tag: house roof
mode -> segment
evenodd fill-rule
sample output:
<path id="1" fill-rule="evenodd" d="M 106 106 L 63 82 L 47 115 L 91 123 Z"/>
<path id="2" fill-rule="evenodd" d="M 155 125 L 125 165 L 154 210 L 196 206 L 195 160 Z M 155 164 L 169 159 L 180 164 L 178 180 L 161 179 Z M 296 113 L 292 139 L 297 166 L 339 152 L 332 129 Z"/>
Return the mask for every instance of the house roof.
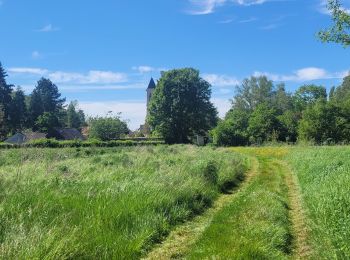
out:
<path id="1" fill-rule="evenodd" d="M 150 81 L 147 89 L 152 89 L 156 88 L 156 85 L 153 79 L 152 77 Z"/>
<path id="2" fill-rule="evenodd" d="M 34 140 L 46 138 L 48 136 L 44 133 L 36 132 L 26 131 L 28 132 L 21 133 L 19 132 L 5 140 L 6 143 L 17 144 L 21 144 Z"/>
<path id="3" fill-rule="evenodd" d="M 84 136 L 76 129 L 72 128 L 56 128 L 55 130 L 57 134 L 55 137 L 58 139 L 63 140 L 77 140 L 75 139 L 81 140 L 85 140 Z"/>

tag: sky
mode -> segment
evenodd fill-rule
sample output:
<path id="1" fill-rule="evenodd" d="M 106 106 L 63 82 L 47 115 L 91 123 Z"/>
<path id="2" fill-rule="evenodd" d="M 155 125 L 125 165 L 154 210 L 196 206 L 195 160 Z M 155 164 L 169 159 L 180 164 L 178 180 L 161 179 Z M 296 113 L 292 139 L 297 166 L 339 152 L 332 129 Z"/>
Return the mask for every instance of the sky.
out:
<path id="1" fill-rule="evenodd" d="M 293 91 L 303 84 L 321 84 L 329 88 L 334 85 L 339 85 L 350 69 L 350 49 L 346 49 L 339 45 L 321 43 L 316 36 L 317 32 L 331 24 L 331 18 L 325 7 L 325 0 L 98 0 L 0 0 L 0 61 L 8 72 L 8 83 L 21 86 L 29 95 L 41 77 L 48 77 L 56 84 L 67 101 L 78 100 L 80 108 L 88 115 L 105 115 L 108 111 L 121 112 L 124 119 L 128 119 L 130 128 L 135 130 L 144 122 L 146 113 L 146 88 L 151 77 L 159 79 L 161 71 L 177 68 L 190 67 L 198 69 L 202 77 L 212 84 L 212 99 L 222 118 L 230 107 L 230 101 L 238 84 L 245 78 L 255 75 L 266 75 L 277 83 L 284 82 L 288 91 Z M 345 7 L 350 7 L 350 0 L 342 0 Z"/>

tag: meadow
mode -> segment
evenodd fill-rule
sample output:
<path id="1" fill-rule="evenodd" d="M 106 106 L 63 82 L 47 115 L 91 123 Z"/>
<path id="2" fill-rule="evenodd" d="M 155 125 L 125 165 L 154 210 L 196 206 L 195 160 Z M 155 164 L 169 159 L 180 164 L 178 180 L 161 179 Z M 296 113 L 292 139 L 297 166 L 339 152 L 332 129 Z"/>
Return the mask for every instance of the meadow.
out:
<path id="1" fill-rule="evenodd" d="M 238 185 L 243 180 L 247 165 L 245 157 L 224 149 L 204 148 L 177 145 L 179 146 L 159 146 L 100 148 L 66 148 L 54 149 L 31 148 L 0 150 L 0 259 L 94 259 L 98 258 L 109 259 L 133 259 L 142 257 L 154 244 L 159 242 L 176 226 L 203 212 L 223 193 Z"/>
<path id="2" fill-rule="evenodd" d="M 0 150 L 0 259 L 137 259 L 145 257 L 149 259 L 170 258 L 193 259 L 344 259 L 350 258 L 350 146 L 320 147 L 297 147 L 220 148 L 180 145 L 170 146 L 151 146 L 96 148 L 29 148 Z"/>

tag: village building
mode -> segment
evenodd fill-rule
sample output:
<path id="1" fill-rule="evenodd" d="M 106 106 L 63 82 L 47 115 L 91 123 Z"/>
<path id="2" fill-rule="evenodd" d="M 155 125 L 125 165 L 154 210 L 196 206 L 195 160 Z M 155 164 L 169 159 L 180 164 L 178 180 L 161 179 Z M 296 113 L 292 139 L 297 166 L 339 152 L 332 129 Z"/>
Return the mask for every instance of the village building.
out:
<path id="1" fill-rule="evenodd" d="M 146 90 L 147 97 L 146 114 L 148 109 L 148 108 L 154 91 L 156 87 L 155 81 L 152 77 L 151 79 Z M 149 126 L 148 126 L 146 122 L 144 123 L 146 124 L 141 125 L 139 129 L 139 132 L 145 136 L 151 135 L 150 134 L 151 130 Z"/>

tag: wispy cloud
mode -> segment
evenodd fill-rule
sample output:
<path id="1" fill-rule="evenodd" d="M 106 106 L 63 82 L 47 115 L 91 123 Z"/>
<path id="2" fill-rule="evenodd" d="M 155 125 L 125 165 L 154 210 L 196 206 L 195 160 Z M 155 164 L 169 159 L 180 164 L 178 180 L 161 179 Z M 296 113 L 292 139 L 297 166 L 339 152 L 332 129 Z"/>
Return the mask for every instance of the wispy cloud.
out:
<path id="1" fill-rule="evenodd" d="M 264 72 L 258 72 L 258 71 L 254 73 L 255 76 L 259 76 L 264 75 L 268 77 L 274 81 L 285 81 L 283 82 L 290 81 L 303 82 L 317 80 L 335 79 L 339 79 L 343 78 L 349 74 L 349 71 L 346 70 L 338 72 L 329 72 L 326 70 L 322 68 L 312 67 L 306 67 L 308 68 L 303 68 L 296 71 L 291 74 L 287 75 L 276 74 L 272 73 Z"/>
<path id="2" fill-rule="evenodd" d="M 277 24 L 274 23 L 270 24 L 260 27 L 261 30 L 271 30 L 276 29 L 281 26 L 279 25 L 281 24 Z"/>
<path id="3" fill-rule="evenodd" d="M 249 23 L 254 22 L 258 20 L 258 18 L 254 17 L 249 17 L 251 18 L 241 20 L 237 23 Z"/>
<path id="4" fill-rule="evenodd" d="M 257 5 L 262 4 L 268 1 L 269 0 L 189 0 L 189 1 L 191 5 L 191 9 L 186 13 L 193 15 L 204 15 L 212 13 L 219 7 L 224 5 L 228 3 L 233 3 L 238 5 L 245 6 Z"/>
<path id="5" fill-rule="evenodd" d="M 215 87 L 224 87 L 235 86 L 239 84 L 240 82 L 239 80 L 234 77 L 231 77 L 226 75 L 212 74 L 203 74 L 202 77 L 212 85 Z"/>
<path id="6" fill-rule="evenodd" d="M 135 66 L 131 68 L 136 71 L 137 71 L 141 74 L 149 73 L 154 72 L 166 71 L 169 69 L 163 68 L 158 68 L 150 66 L 145 66 L 146 65 L 142 66 Z"/>
<path id="7" fill-rule="evenodd" d="M 57 83 L 82 84 L 109 84 L 126 82 L 129 79 L 125 73 L 106 71 L 92 70 L 86 73 L 69 72 L 59 71 L 50 71 L 46 69 L 34 68 L 10 68 L 9 72 L 13 74 L 33 74 L 48 77 L 53 81 Z"/>
<path id="8" fill-rule="evenodd" d="M 33 51 L 31 55 L 33 59 L 38 59 L 42 57 L 42 56 L 39 51 Z"/>
<path id="9" fill-rule="evenodd" d="M 58 31 L 61 29 L 57 27 L 55 27 L 51 24 L 47 24 L 49 25 L 46 25 L 43 27 L 35 31 L 40 32 L 51 32 Z"/>

